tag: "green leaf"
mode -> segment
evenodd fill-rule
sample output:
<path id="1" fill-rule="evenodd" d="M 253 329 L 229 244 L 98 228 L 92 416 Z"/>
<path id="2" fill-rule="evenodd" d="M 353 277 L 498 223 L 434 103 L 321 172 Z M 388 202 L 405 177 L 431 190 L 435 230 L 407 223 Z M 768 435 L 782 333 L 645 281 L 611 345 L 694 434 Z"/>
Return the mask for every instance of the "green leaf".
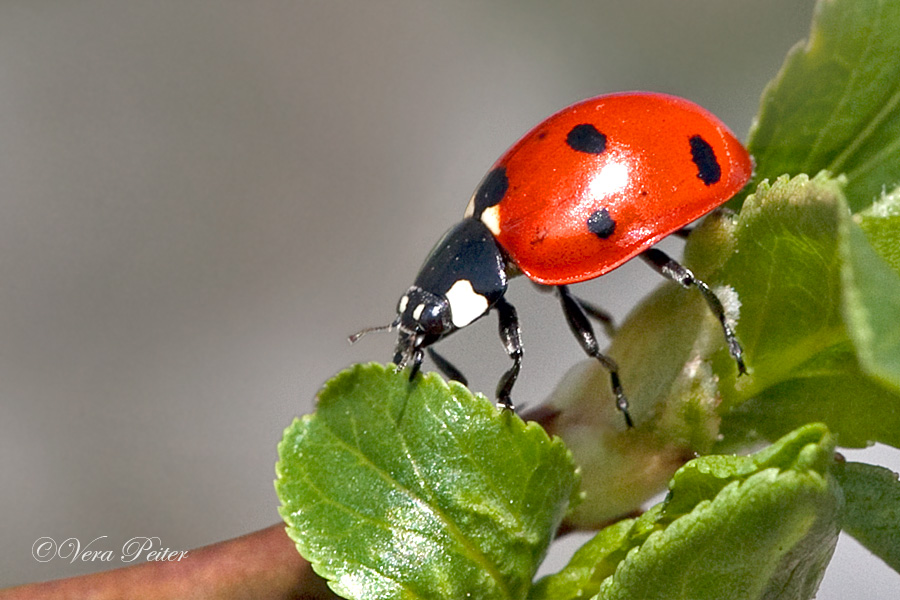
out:
<path id="1" fill-rule="evenodd" d="M 842 240 L 843 259 L 844 311 L 850 334 L 859 357 L 861 367 L 876 380 L 900 393 L 900 274 L 881 258 L 869 242 L 862 229 L 848 219 Z M 864 220 L 871 230 L 878 231 L 881 247 L 885 246 L 886 229 L 892 229 L 893 237 L 892 251 L 897 252 L 900 247 L 900 236 L 895 224 L 872 223 L 883 220 L 896 221 L 891 217 L 876 219 L 871 217 Z"/>
<path id="2" fill-rule="evenodd" d="M 874 249 L 896 272 L 900 273 L 900 229 L 900 189 L 895 189 L 868 208 L 856 214 L 855 219 L 865 234 Z"/>
<path id="3" fill-rule="evenodd" d="M 810 180 L 804 175 L 763 185 L 746 201 L 738 222 L 733 253 L 715 277 L 732 283 L 743 305 L 737 332 L 743 344 L 750 375 L 730 385 L 721 385 L 724 445 L 744 443 L 757 434 L 772 440 L 793 428 L 812 421 L 826 422 L 844 446 L 865 446 L 873 440 L 900 446 L 900 387 L 893 386 L 892 373 L 900 355 L 898 328 L 900 313 L 898 276 L 878 258 L 848 214 L 841 191 L 841 182 L 821 174 Z"/>
<path id="4" fill-rule="evenodd" d="M 738 383 L 741 388 L 763 388 L 786 377 L 792 370 L 818 352 L 846 340 L 840 303 L 842 297 L 838 250 L 838 238 L 844 206 L 841 182 L 823 174 L 811 179 L 806 177 L 780 178 L 772 184 L 763 183 L 745 203 L 736 226 L 736 241 L 733 253 L 717 276 L 735 287 L 742 304 L 738 333 L 752 374 Z M 748 394 L 730 394 L 726 401 L 743 400 Z"/>
<path id="5" fill-rule="evenodd" d="M 697 291 L 668 283 L 637 307 L 618 330 L 608 353 L 617 361 L 636 427 L 627 430 L 610 391 L 609 373 L 592 359 L 578 364 L 565 375 L 548 400 L 547 408 L 557 414 L 547 428 L 563 438 L 585 475 L 581 485 L 587 499 L 567 519 L 567 526 L 583 529 L 597 529 L 615 519 L 634 513 L 652 496 L 662 491 L 673 472 L 693 457 L 712 451 L 719 432 L 720 385 L 729 385 L 738 370 L 725 349 L 721 327 Z M 703 240 L 703 263 L 720 267 L 734 242 L 734 221 L 728 213 L 713 213 L 690 237 Z M 707 280 L 723 298 L 730 295 L 730 288 L 717 286 L 722 280 Z M 735 315 L 738 303 L 732 299 L 725 309 Z"/>
<path id="6" fill-rule="evenodd" d="M 624 558 L 632 546 L 632 533 L 635 528 L 635 519 L 625 519 L 605 528 L 576 551 L 569 563 L 558 573 L 544 577 L 536 583 L 528 596 L 529 600 L 565 600 L 579 598 L 589 598 L 595 594 L 604 580 L 615 572 L 615 568 Z"/>
<path id="7" fill-rule="evenodd" d="M 798 367 L 784 380 L 763 390 L 723 415 L 722 430 L 723 446 L 728 447 L 753 441 L 757 436 L 767 439 L 774 439 L 786 430 L 817 419 L 827 423 L 840 432 L 839 439 L 840 445 L 846 447 L 865 447 L 873 440 L 894 445 L 900 444 L 900 413 L 895 409 L 899 401 L 896 393 L 874 381 L 860 369 L 856 356 L 850 344 L 846 344 L 820 353 Z"/>
<path id="8" fill-rule="evenodd" d="M 614 520 L 635 512 L 652 496 L 662 491 L 674 471 L 699 452 L 710 450 L 717 430 L 715 379 L 709 367 L 702 363 L 675 373 L 674 380 L 666 380 L 665 367 L 679 358 L 675 354 L 658 363 L 661 372 L 644 378 L 639 374 L 646 364 L 636 359 L 623 361 L 617 357 L 631 403 L 633 415 L 639 415 L 636 428 L 626 429 L 609 391 L 609 374 L 592 360 L 579 363 L 564 376 L 546 406 L 555 416 L 547 426 L 550 431 L 562 436 L 585 476 L 582 488 L 586 499 L 566 519 L 567 527 L 579 529 L 596 529 Z M 653 335 L 644 335 L 643 339 L 668 340 L 665 328 L 658 330 L 651 325 L 646 331 L 654 331 Z M 660 382 L 670 384 L 666 389 L 652 387 Z M 659 401 L 658 406 L 646 408 L 653 401 Z"/>
<path id="9" fill-rule="evenodd" d="M 868 549 L 883 560 L 896 571 L 900 573 L 900 485 L 897 474 L 882 467 L 860 463 L 848 463 L 841 468 L 835 470 L 835 475 L 844 493 L 846 506 L 842 516 L 842 523 L 844 530 L 855 538 Z"/>
<path id="10" fill-rule="evenodd" d="M 588 500 L 566 519 L 573 528 L 594 528 L 634 511 L 657 492 L 676 469 L 694 455 L 747 446 L 761 438 L 773 440 L 809 422 L 825 422 L 845 447 L 863 447 L 874 441 L 900 446 L 900 389 L 895 382 L 900 353 L 900 288 L 897 275 L 876 255 L 847 211 L 842 192 L 843 180 L 822 173 L 811 179 L 804 175 L 764 183 L 747 200 L 739 217 L 714 213 L 692 233 L 685 250 L 685 264 L 718 292 L 737 323 L 736 332 L 743 345 L 750 375 L 740 377 L 725 348 L 721 328 L 697 292 L 672 284 L 664 285 L 634 310 L 618 331 L 609 353 L 618 363 L 638 427 L 626 432 L 614 410 L 606 372 L 592 361 L 571 369 L 550 398 L 549 405 L 559 413 L 550 427 L 565 440 L 585 474 L 583 489 Z"/>
<path id="11" fill-rule="evenodd" d="M 276 485 L 288 531 L 301 553 L 337 593 L 347 598 L 523 598 L 562 518 L 577 495 L 577 476 L 571 457 L 559 439 L 551 439 L 536 423 L 526 424 L 509 411 L 501 411 L 453 381 L 448 386 L 434 373 L 409 382 L 406 374 L 378 364 L 358 365 L 337 375 L 319 392 L 317 412 L 291 424 L 280 443 Z"/>
<path id="12" fill-rule="evenodd" d="M 720 491 L 733 482 L 745 480 L 749 476 L 768 469 L 783 471 L 793 470 L 802 472 L 813 471 L 824 474 L 833 462 L 834 439 L 823 424 L 812 424 L 803 426 L 786 435 L 770 446 L 748 456 L 722 455 L 712 455 L 696 459 L 688 463 L 676 472 L 670 484 L 670 494 L 664 509 L 670 515 L 686 514 L 705 500 L 712 500 Z"/>
<path id="13" fill-rule="evenodd" d="M 793 432 L 766 450 L 747 457 L 710 456 L 692 460 L 674 475 L 667 500 L 638 518 L 607 527 L 577 552 L 570 563 L 561 572 L 541 579 L 535 586 L 529 600 L 565 600 L 593 596 L 601 600 L 641 598 L 675 600 L 732 599 L 809 599 L 814 595 L 837 540 L 841 493 L 828 473 L 833 461 L 834 440 L 823 425 L 810 425 Z"/>
<path id="14" fill-rule="evenodd" d="M 900 180 L 900 61 L 896 60 L 900 52 L 900 3 L 887 0 L 821 0 L 817 4 L 808 41 L 797 46 L 790 52 L 779 74 L 768 86 L 762 97 L 760 113 L 751 133 L 748 146 L 756 161 L 756 181 L 783 175 L 814 174 L 824 170 L 847 175 L 847 195 L 854 210 L 866 207 L 881 194 L 884 185 Z"/>

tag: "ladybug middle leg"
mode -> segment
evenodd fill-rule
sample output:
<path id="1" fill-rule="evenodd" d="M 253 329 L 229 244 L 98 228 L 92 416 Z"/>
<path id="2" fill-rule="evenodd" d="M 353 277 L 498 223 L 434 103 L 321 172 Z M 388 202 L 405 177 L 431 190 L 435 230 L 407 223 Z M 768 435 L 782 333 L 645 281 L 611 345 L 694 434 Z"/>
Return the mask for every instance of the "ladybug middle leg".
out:
<path id="1" fill-rule="evenodd" d="M 574 300 L 579 304 L 584 312 L 591 318 L 600 323 L 607 337 L 611 338 L 615 336 L 616 330 L 614 319 L 609 313 L 595 304 L 578 296 L 571 295 Z"/>
<path id="2" fill-rule="evenodd" d="M 691 271 L 661 251 L 655 248 L 651 248 L 640 253 L 641 258 L 662 275 L 686 288 L 692 285 L 698 289 L 713 314 L 720 322 L 729 351 L 737 365 L 738 371 L 742 375 L 747 373 L 743 357 L 743 351 L 732 326 L 726 316 L 724 308 L 719 298 L 709 287 L 706 283 L 696 278 Z"/>
<path id="3" fill-rule="evenodd" d="M 612 359 L 601 353 L 594 331 L 587 317 L 582 303 L 575 297 L 571 293 L 564 284 L 557 287 L 563 310 L 570 328 L 582 347 L 586 354 L 598 360 L 603 367 L 609 372 L 613 392 L 616 398 L 616 406 L 622 413 L 628 427 L 633 427 L 633 421 L 628 410 L 628 401 L 621 384 L 618 372 L 618 366 Z"/>

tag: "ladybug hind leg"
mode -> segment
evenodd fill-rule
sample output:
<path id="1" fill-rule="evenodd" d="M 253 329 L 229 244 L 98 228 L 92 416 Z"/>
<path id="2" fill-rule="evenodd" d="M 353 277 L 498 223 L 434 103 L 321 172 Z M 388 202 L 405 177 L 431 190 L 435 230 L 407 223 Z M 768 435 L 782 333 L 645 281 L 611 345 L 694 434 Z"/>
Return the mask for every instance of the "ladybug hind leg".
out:
<path id="1" fill-rule="evenodd" d="M 630 428 L 634 426 L 628 407 L 628 401 L 621 383 L 618 372 L 618 366 L 613 359 L 601 353 L 595 334 L 584 308 L 584 304 L 571 294 L 567 286 L 562 285 L 557 287 L 563 311 L 571 331 L 579 342 L 586 354 L 595 359 L 609 372 L 612 390 L 616 398 L 616 406 L 622 413 L 628 427 Z"/>
<path id="2" fill-rule="evenodd" d="M 726 316 L 724 308 L 719 298 L 706 283 L 696 278 L 691 271 L 670 257 L 665 253 L 655 248 L 650 248 L 640 254 L 641 258 L 659 273 L 665 277 L 687 288 L 693 285 L 698 289 L 713 314 L 720 322 L 729 351 L 737 366 L 740 375 L 747 374 L 742 347 L 736 336 L 733 326 Z"/>

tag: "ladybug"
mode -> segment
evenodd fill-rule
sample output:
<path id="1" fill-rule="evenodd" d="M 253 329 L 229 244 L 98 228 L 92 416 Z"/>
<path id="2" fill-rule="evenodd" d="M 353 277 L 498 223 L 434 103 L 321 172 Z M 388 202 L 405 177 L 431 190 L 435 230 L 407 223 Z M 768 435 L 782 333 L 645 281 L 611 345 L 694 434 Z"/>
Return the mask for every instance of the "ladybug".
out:
<path id="1" fill-rule="evenodd" d="M 429 254 L 412 285 L 399 300 L 396 319 L 388 326 L 366 329 L 350 337 L 351 343 L 371 330 L 400 330 L 393 361 L 400 368 L 411 366 L 410 378 L 418 372 L 426 352 L 448 377 L 466 383 L 462 373 L 432 348 L 433 344 L 494 310 L 498 313 L 500 338 L 513 364 L 501 377 L 496 392 L 498 405 L 512 410 L 511 392 L 520 370 L 523 353 L 517 310 L 504 298 L 509 279 L 521 273 L 539 285 L 555 287 L 569 326 L 585 352 L 608 370 L 615 399 L 629 426 L 633 425 L 615 361 L 601 352 L 589 316 L 611 324 L 605 313 L 572 294 L 568 285 L 599 277 L 638 255 L 662 275 L 686 287 L 695 286 L 721 324 L 728 347 L 741 375 L 746 372 L 740 344 L 716 294 L 686 268 L 652 245 L 718 207 L 742 189 L 752 174 L 752 161 L 746 149 L 717 117 L 689 100 L 658 93 L 630 92 L 599 96 L 569 106 L 540 123 L 502 155 L 485 176 L 468 203 L 463 219 L 446 233 Z"/>

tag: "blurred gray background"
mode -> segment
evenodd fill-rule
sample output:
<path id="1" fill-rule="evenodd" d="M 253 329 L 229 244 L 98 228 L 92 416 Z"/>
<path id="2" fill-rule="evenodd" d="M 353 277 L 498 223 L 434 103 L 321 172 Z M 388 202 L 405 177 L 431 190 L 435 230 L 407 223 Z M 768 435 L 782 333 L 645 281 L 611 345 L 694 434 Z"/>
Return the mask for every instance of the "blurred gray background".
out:
<path id="1" fill-rule="evenodd" d="M 170 548 L 187 549 L 246 533 L 279 521 L 273 483 L 276 442 L 293 417 L 310 411 L 315 392 L 326 379 L 352 362 L 390 359 L 393 336 L 370 336 L 351 348 L 345 337 L 361 327 L 386 323 L 432 243 L 461 214 L 474 187 L 499 153 L 545 116 L 583 97 L 619 90 L 648 89 L 682 95 L 708 107 L 745 138 L 763 86 L 775 73 L 788 49 L 807 33 L 813 0 L 669 0 L 570 2 L 256 1 L 173 0 L 150 2 L 1 0 L 0 10 L 0 586 L 79 574 L 122 564 L 38 563 L 30 553 L 37 538 L 100 540 L 96 546 L 115 549 L 132 536 L 157 536 Z M 517 281 L 510 294 L 522 317 L 527 355 L 517 399 L 522 406 L 539 403 L 566 369 L 582 357 L 552 299 Z M 895 598 L 900 577 L 844 539 L 819 598 Z M 459 333 L 442 347 L 470 376 L 474 388 L 490 391 L 507 363 L 491 319 Z M 629 265 L 581 290 L 620 317 L 660 280 L 643 265 Z M 876 448 L 860 455 L 899 468 L 898 453 Z M 562 544 L 552 555 L 557 567 L 571 549 Z"/>

